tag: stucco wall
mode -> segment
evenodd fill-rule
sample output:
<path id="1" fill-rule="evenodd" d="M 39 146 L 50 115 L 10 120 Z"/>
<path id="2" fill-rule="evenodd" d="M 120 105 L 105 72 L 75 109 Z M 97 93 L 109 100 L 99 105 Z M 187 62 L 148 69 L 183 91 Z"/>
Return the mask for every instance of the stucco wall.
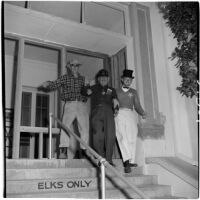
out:
<path id="1" fill-rule="evenodd" d="M 154 61 L 156 85 L 157 89 L 158 109 L 166 118 L 165 127 L 165 137 L 162 139 L 146 139 L 141 144 L 144 156 L 173 156 L 175 155 L 189 162 L 196 164 L 198 159 L 198 135 L 196 119 L 197 121 L 197 107 L 195 98 L 191 99 L 183 97 L 175 88 L 180 85 L 181 79 L 175 66 L 175 61 L 171 61 L 169 58 L 176 44 L 176 40 L 173 39 L 173 35 L 167 27 L 155 3 L 151 2 L 144 3 L 140 2 L 141 3 L 132 3 L 130 6 L 130 21 L 133 39 L 134 57 L 136 76 L 135 82 L 140 96 L 142 105 L 144 105 L 145 96 L 143 93 L 145 92 L 144 83 L 146 80 L 142 75 L 142 64 L 141 60 L 144 58 L 144 54 L 141 55 L 140 45 L 139 41 L 140 35 L 137 30 L 138 22 L 137 10 L 140 9 L 146 10 L 146 21 L 148 18 L 148 9 L 150 14 L 150 23 L 152 35 L 152 48 Z"/>
<path id="2" fill-rule="evenodd" d="M 150 10 L 151 22 L 153 45 L 157 86 L 158 94 L 159 110 L 166 116 L 165 133 L 165 147 L 166 155 L 173 155 L 174 153 L 178 156 L 188 161 L 197 161 L 198 157 L 197 158 L 198 148 L 197 125 L 196 121 L 197 117 L 197 106 L 195 102 L 195 98 L 191 99 L 183 97 L 175 88 L 179 85 L 181 81 L 181 77 L 179 76 L 178 71 L 174 66 L 175 62 L 168 59 L 170 56 L 176 44 L 176 40 L 173 39 L 173 36 L 170 31 L 166 26 L 158 10 L 157 6 L 153 3 L 149 3 Z"/>

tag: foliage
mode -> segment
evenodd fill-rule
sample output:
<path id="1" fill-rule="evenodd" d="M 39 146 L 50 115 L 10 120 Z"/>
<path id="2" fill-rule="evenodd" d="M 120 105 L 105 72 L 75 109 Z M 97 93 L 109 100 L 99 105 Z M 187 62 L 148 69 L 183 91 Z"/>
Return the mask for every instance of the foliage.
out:
<path id="1" fill-rule="evenodd" d="M 198 2 L 159 2 L 158 5 L 160 11 L 163 15 L 164 20 L 165 20 L 167 25 L 171 30 L 174 36 L 177 41 L 177 45 L 171 55 L 171 59 L 178 59 L 175 66 L 179 69 L 179 73 L 182 78 L 181 85 L 177 89 L 181 94 L 187 96 L 185 97 L 190 97 L 197 96 L 198 91 L 198 84 L 197 80 L 198 76 L 197 57 L 197 42 L 198 14 L 199 6 Z"/>

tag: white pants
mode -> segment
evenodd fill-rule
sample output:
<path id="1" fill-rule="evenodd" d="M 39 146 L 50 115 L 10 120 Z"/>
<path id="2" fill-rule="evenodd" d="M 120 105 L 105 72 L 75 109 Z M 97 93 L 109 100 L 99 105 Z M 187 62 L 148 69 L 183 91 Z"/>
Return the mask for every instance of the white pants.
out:
<path id="1" fill-rule="evenodd" d="M 70 102 L 66 102 L 64 109 L 64 113 L 62 121 L 64 125 L 65 125 L 72 131 L 74 131 L 73 126 L 73 124 L 72 124 L 75 118 L 76 118 L 78 123 L 78 127 L 80 134 L 81 139 L 85 141 L 88 145 L 89 143 L 89 115 L 88 111 L 87 104 L 82 102 L 77 101 L 74 101 Z M 76 139 L 72 136 L 68 135 L 65 131 L 61 129 L 60 142 L 59 148 L 60 147 L 69 147 L 68 149 L 68 153 L 69 158 L 74 156 L 76 149 Z M 80 144 L 81 149 L 85 149 L 85 147 L 81 145 Z M 71 157 L 69 154 L 72 154 Z"/>
<path id="2" fill-rule="evenodd" d="M 133 111 L 129 109 L 123 108 L 121 109 L 120 109 L 118 114 L 115 118 L 116 131 L 116 135 L 121 152 L 123 161 L 124 162 L 127 160 L 131 161 L 130 162 L 130 163 L 134 163 L 135 161 L 136 143 L 138 130 L 137 125 L 138 119 L 137 114 L 133 109 Z"/>

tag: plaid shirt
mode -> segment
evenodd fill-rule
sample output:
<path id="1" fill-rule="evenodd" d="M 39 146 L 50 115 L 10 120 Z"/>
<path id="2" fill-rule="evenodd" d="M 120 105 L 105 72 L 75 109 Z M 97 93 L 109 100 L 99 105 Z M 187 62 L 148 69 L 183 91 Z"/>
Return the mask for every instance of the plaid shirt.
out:
<path id="1" fill-rule="evenodd" d="M 66 101 L 79 101 L 86 102 L 88 97 L 81 95 L 81 88 L 84 86 L 85 82 L 85 77 L 78 75 L 78 78 L 75 78 L 73 75 L 69 74 L 70 75 L 66 74 L 56 80 L 51 82 L 50 83 L 48 87 L 49 90 L 55 90 L 59 88 L 62 88 L 61 93 L 61 100 Z"/>

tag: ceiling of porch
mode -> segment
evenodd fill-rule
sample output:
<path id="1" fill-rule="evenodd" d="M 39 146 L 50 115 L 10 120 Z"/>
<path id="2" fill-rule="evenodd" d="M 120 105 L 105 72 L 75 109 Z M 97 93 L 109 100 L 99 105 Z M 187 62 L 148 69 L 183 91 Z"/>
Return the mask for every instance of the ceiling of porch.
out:
<path id="1" fill-rule="evenodd" d="M 35 11 L 30 9 L 26 9 L 19 7 L 7 4 L 5 4 L 4 17 L 5 20 L 4 25 L 4 31 L 11 34 L 23 36 L 30 38 L 39 40 L 43 42 L 47 42 L 54 43 L 60 45 L 64 45 L 96 52 L 112 55 L 119 51 L 121 48 L 125 47 L 128 41 L 129 37 L 116 33 L 111 32 L 100 28 L 96 28 L 83 24 L 81 24 L 47 14 Z"/>

